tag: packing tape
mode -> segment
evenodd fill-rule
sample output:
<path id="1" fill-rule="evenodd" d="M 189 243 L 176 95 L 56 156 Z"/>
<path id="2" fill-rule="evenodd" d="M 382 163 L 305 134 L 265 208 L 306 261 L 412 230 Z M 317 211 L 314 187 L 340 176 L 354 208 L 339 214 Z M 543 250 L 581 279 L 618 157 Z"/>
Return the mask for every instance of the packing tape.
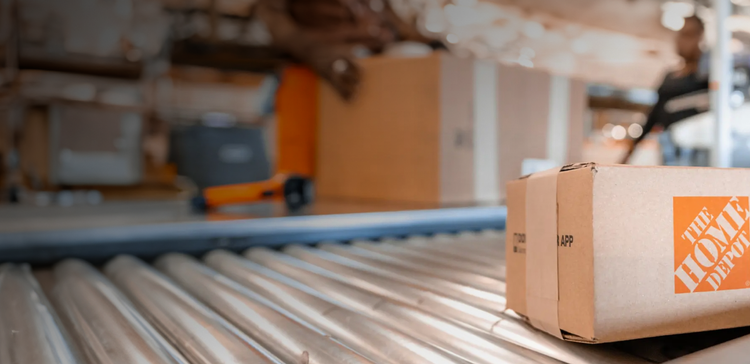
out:
<path id="1" fill-rule="evenodd" d="M 528 178 L 526 196 L 526 289 L 527 313 L 532 325 L 552 335 L 562 339 L 558 316 L 558 266 L 557 243 L 557 178 L 561 168 L 553 169 L 533 174 Z"/>

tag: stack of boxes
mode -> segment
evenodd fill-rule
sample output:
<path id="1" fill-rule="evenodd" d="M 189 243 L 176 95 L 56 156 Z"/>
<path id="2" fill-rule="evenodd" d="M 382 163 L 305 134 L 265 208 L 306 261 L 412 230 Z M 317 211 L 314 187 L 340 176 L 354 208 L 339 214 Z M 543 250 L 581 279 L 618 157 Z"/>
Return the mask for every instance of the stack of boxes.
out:
<path id="1" fill-rule="evenodd" d="M 364 78 L 356 100 L 345 102 L 328 85 L 321 83 L 319 95 L 316 188 L 319 197 L 329 199 L 412 202 L 428 205 L 467 204 L 482 202 L 496 203 L 505 198 L 505 182 L 520 177 L 522 161 L 527 158 L 550 159 L 560 165 L 577 161 L 581 154 L 587 88 L 583 82 L 555 76 L 526 68 L 458 58 L 442 51 L 424 57 L 404 58 L 377 57 L 361 60 Z"/>

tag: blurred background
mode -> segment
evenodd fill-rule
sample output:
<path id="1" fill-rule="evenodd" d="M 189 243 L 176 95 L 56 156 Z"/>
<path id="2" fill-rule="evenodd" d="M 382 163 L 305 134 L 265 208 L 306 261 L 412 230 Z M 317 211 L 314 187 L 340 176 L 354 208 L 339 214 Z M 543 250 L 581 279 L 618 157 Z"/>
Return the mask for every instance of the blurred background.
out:
<path id="1" fill-rule="evenodd" d="M 747 328 L 598 345 L 566 343 L 530 328 L 513 312 L 505 311 L 505 261 L 506 183 L 527 174 L 573 163 L 731 167 L 750 168 L 750 0 L 0 0 L 0 328 L 0 362 L 25 363 L 45 356 L 56 363 L 68 349 L 59 328 L 75 328 L 71 345 L 102 356 L 90 362 L 167 362 L 155 359 L 158 330 L 180 351 L 209 362 L 226 362 L 235 348 L 224 319 L 195 305 L 202 300 L 288 363 L 326 361 L 336 355 L 319 355 L 321 332 L 383 363 L 600 363 L 661 363 L 698 351 L 698 356 L 678 363 L 746 363 L 747 343 L 730 344 L 734 361 L 710 359 L 701 350 L 750 332 Z M 300 290 L 254 280 L 251 297 L 187 256 L 169 255 L 156 265 L 192 293 L 176 294 L 178 287 L 135 259 L 115 255 L 130 254 L 150 263 L 167 253 L 184 253 L 197 257 L 219 248 L 238 252 L 251 248 L 244 256 L 314 288 Z M 240 281 L 239 257 L 213 251 L 207 264 Z M 525 254 L 526 233 L 515 233 L 509 251 Z M 702 308 L 722 326 L 721 305 Z M 643 274 L 622 284 L 640 293 Z M 619 312 L 627 295 L 603 301 Z M 113 260 L 104 271 L 119 289 L 91 267 Z M 717 275 L 733 259 L 728 252 L 711 276 Z M 596 287 L 618 276 L 604 272 Z M 337 360 L 352 363 L 351 354 L 346 349 Z M 136 310 L 119 293 L 135 298 Z M 570 247 L 572 234 L 557 239 Z M 53 292 L 54 309 L 43 298 Z M 334 306 L 354 307 L 351 315 Z M 434 360 L 447 352 L 456 359 Z M 674 300 L 676 311 L 688 307 Z M 156 329 L 142 329 L 147 319 Z M 59 323 L 53 312 L 70 321 Z"/>
<path id="2" fill-rule="evenodd" d="M 750 1 L 573 0 L 93 0 L 1 0 L 0 5 L 0 180 L 2 203 L 35 206 L 97 205 L 112 200 L 185 200 L 199 195 L 206 187 L 274 180 L 283 185 L 290 173 L 313 181 L 316 200 L 387 202 L 429 205 L 503 203 L 505 182 L 535 170 L 581 162 L 750 167 L 750 121 L 746 102 L 750 80 Z"/>

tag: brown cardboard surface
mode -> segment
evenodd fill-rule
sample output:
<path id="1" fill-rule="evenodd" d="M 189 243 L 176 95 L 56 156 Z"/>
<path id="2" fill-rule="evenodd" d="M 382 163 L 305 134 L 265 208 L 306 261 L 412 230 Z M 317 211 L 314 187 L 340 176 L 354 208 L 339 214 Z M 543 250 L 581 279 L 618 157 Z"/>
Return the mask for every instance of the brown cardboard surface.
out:
<path id="1" fill-rule="evenodd" d="M 593 300 L 594 295 L 593 276 L 593 249 L 592 230 L 593 218 L 592 213 L 594 172 L 590 167 L 561 172 L 558 177 L 558 191 L 557 195 L 558 209 L 558 235 L 566 244 L 558 244 L 558 264 L 562 268 L 558 274 L 560 298 L 559 305 L 560 329 L 584 337 L 594 337 L 593 328 L 594 313 Z"/>
<path id="2" fill-rule="evenodd" d="M 354 100 L 346 103 L 326 82 L 320 85 L 316 181 L 316 192 L 321 197 L 335 199 L 395 201 L 423 203 L 474 203 L 473 76 L 473 60 L 461 59 L 444 52 L 436 52 L 426 57 L 404 58 L 373 57 L 359 61 L 363 69 L 363 82 Z"/>
<path id="3" fill-rule="evenodd" d="M 508 182 L 507 187 L 508 196 L 506 201 L 509 212 L 506 221 L 506 243 L 506 263 L 506 275 L 510 284 L 512 279 L 512 284 L 506 285 L 506 293 L 507 307 L 522 315 L 527 315 L 526 302 L 526 203 L 527 179 L 521 179 Z"/>
<path id="4" fill-rule="evenodd" d="M 614 341 L 645 337 L 750 325 L 750 292 L 748 288 L 679 294 L 675 293 L 674 262 L 673 197 L 678 196 L 739 196 L 746 197 L 750 195 L 750 171 L 741 169 L 677 168 L 600 166 L 594 182 L 594 249 L 595 335 L 603 341 Z M 745 254 L 744 261 L 750 259 L 750 254 Z"/>
<path id="5" fill-rule="evenodd" d="M 643 167 L 586 165 L 575 169 L 566 168 L 558 175 L 557 198 L 557 251 L 559 300 L 558 307 L 559 323 L 566 340 L 588 342 L 607 342 L 750 325 L 750 196 L 750 170 L 733 169 Z M 508 244 L 508 307 L 528 316 L 539 314 L 527 309 L 519 293 L 531 286 L 526 273 L 535 271 L 533 265 L 549 265 L 512 251 L 515 244 Z M 526 179 L 508 183 L 508 234 L 519 234 L 532 225 L 523 218 L 535 219 L 522 201 L 529 198 Z M 532 324 L 538 325 L 539 317 L 530 317 Z M 527 239 L 526 252 L 530 246 L 535 240 Z M 517 269 L 526 263 L 527 269 Z"/>
<path id="6" fill-rule="evenodd" d="M 441 111 L 439 107 L 441 54 L 426 57 L 405 59 L 383 58 L 372 58 L 359 61 L 364 70 L 364 78 L 356 98 L 347 104 L 328 84 L 321 83 L 320 92 L 316 191 L 319 196 L 331 198 L 362 199 L 420 202 L 438 202 L 440 195 L 440 127 Z"/>
<path id="7" fill-rule="evenodd" d="M 557 179 L 559 172 L 558 168 L 531 175 L 527 180 L 526 185 L 527 190 L 526 199 L 526 251 L 527 261 L 537 263 L 533 265 L 526 265 L 526 294 L 527 312 L 532 325 L 558 338 L 562 338 L 560 330 L 558 314 L 558 259 L 556 239 L 558 231 L 557 218 Z"/>

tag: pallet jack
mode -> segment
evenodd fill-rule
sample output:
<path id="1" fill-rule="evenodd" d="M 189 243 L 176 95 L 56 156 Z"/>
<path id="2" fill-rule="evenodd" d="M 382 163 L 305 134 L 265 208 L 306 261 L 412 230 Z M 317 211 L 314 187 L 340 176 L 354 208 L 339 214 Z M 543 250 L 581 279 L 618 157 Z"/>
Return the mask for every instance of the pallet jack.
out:
<path id="1" fill-rule="evenodd" d="M 312 180 L 304 176 L 293 174 L 277 174 L 269 180 L 247 183 L 210 187 L 204 189 L 202 193 L 192 199 L 192 206 L 199 211 L 206 211 L 224 205 L 279 200 L 283 200 L 289 210 L 294 211 L 306 206 L 313 201 L 314 191 Z"/>
<path id="2" fill-rule="evenodd" d="M 279 200 L 283 200 L 288 208 L 294 211 L 312 202 L 314 194 L 312 178 L 315 173 L 315 160 L 318 90 L 318 76 L 306 67 L 293 65 L 284 69 L 275 100 L 277 147 L 276 170 L 278 171 L 271 179 L 263 181 L 211 187 L 205 189 L 192 199 L 192 206 L 199 211 L 206 211 L 224 205 Z"/>

